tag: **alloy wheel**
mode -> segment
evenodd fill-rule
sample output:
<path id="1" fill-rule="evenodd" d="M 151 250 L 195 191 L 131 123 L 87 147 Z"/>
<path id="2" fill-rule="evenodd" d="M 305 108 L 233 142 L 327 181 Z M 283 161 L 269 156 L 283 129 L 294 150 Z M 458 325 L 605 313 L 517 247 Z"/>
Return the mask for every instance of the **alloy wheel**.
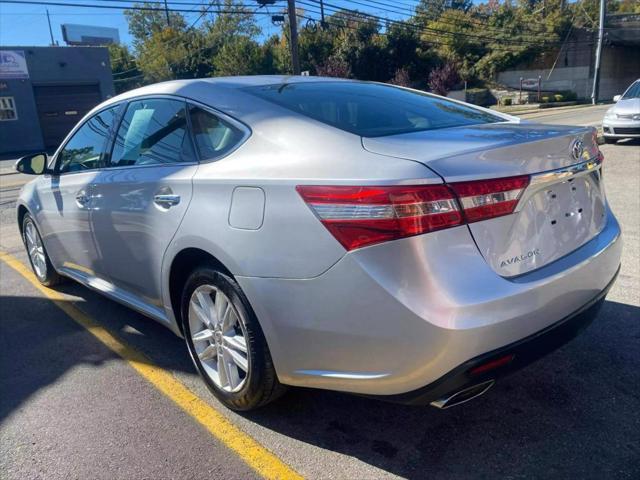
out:
<path id="1" fill-rule="evenodd" d="M 32 264 L 36 274 L 39 278 L 46 278 L 47 272 L 46 258 L 41 238 L 32 221 L 28 221 L 25 226 L 25 239 L 28 253 Z"/>
<path id="2" fill-rule="evenodd" d="M 217 387 L 227 392 L 237 392 L 244 386 L 250 373 L 250 354 L 247 347 L 247 330 L 241 317 L 228 297 L 219 289 L 211 285 L 205 284 L 196 288 L 190 297 L 188 317 L 191 338 L 195 352 L 206 374 Z"/>

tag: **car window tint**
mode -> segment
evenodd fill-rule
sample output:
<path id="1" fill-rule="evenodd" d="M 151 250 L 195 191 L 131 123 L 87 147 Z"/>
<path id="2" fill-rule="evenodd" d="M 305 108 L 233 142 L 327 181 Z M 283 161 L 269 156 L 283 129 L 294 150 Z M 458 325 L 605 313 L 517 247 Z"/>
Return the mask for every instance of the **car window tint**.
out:
<path id="1" fill-rule="evenodd" d="M 485 123 L 502 122 L 503 118 L 485 111 L 420 92 L 400 88 L 388 85 L 362 82 L 306 82 L 278 85 L 270 85 L 246 88 L 248 92 L 314 119 L 360 136 L 373 137 Z"/>
<path id="2" fill-rule="evenodd" d="M 623 99 L 627 99 L 636 98 L 640 98 L 640 81 L 635 83 L 624 93 Z"/>
<path id="3" fill-rule="evenodd" d="M 114 122 L 119 107 L 115 106 L 99 113 L 94 116 L 82 125 L 71 138 L 60 152 L 59 156 L 58 173 L 82 171 L 98 168 L 100 165 L 106 141 Z"/>
<path id="4" fill-rule="evenodd" d="M 180 162 L 190 162 L 195 160 L 192 146 L 188 135 L 185 108 L 185 103 L 177 100 L 157 99 L 130 102 L 117 132 L 110 162 L 111 167 L 139 165 L 170 164 Z"/>
<path id="5" fill-rule="evenodd" d="M 243 132 L 239 129 L 215 115 L 198 107 L 193 106 L 189 109 L 193 135 L 200 155 L 203 160 L 219 157 L 227 153 L 235 147 L 243 139 Z"/>

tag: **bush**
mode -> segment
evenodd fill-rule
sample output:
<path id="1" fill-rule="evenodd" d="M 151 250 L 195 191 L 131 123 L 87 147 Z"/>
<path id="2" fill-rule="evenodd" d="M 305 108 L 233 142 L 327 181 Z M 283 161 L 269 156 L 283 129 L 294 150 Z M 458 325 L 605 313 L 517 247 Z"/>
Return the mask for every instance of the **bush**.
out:
<path id="1" fill-rule="evenodd" d="M 512 98 L 503 98 L 502 100 L 502 104 L 505 106 L 511 106 L 512 104 Z"/>
<path id="2" fill-rule="evenodd" d="M 411 87 L 411 82 L 407 68 L 401 68 L 397 70 L 394 76 L 388 83 L 399 86 L 406 87 Z"/>
<path id="3" fill-rule="evenodd" d="M 488 106 L 497 104 L 497 100 L 488 88 L 469 88 L 466 93 L 467 93 L 466 101 L 470 103 L 483 106 Z"/>
<path id="4" fill-rule="evenodd" d="M 564 96 L 561 94 L 555 94 L 554 97 L 555 102 L 560 102 L 564 101 Z"/>
<path id="5" fill-rule="evenodd" d="M 549 103 L 550 98 L 548 96 L 545 96 L 541 97 L 541 103 Z"/>
<path id="6" fill-rule="evenodd" d="M 573 101 L 577 100 L 577 95 L 575 92 L 571 91 L 565 91 L 561 93 L 563 95 L 565 100 L 568 101 Z"/>
<path id="7" fill-rule="evenodd" d="M 456 66 L 452 63 L 448 63 L 440 67 L 433 69 L 430 73 L 428 83 L 430 89 L 435 93 L 439 95 L 446 96 L 449 91 L 458 83 L 460 82 L 460 78 L 458 74 Z"/>
<path id="8" fill-rule="evenodd" d="M 351 69 L 349 64 L 342 59 L 336 56 L 330 56 L 323 65 L 314 65 L 314 67 L 318 76 L 345 78 L 349 78 L 351 75 Z"/>

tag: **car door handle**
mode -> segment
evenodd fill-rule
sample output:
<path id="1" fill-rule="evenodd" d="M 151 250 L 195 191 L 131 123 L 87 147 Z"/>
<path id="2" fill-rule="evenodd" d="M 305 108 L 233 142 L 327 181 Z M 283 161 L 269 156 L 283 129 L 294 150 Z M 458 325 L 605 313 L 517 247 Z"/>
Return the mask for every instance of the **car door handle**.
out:
<path id="1" fill-rule="evenodd" d="M 86 206 L 89 203 L 90 199 L 86 194 L 84 191 L 81 191 L 76 194 L 75 198 L 78 205 L 82 207 Z"/>
<path id="2" fill-rule="evenodd" d="M 180 196 L 172 194 L 158 194 L 154 196 L 154 203 L 159 206 L 167 209 L 180 203 Z"/>

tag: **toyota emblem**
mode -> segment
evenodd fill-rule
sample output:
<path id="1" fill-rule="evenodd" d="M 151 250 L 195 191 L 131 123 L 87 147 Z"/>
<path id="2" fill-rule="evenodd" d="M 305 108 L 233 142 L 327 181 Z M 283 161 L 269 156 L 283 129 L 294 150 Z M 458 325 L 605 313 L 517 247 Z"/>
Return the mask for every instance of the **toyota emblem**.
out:
<path id="1" fill-rule="evenodd" d="M 584 145 L 582 141 L 580 140 L 576 140 L 573 144 L 572 149 L 572 153 L 573 157 L 577 160 L 580 160 L 583 154 L 584 150 Z"/>

